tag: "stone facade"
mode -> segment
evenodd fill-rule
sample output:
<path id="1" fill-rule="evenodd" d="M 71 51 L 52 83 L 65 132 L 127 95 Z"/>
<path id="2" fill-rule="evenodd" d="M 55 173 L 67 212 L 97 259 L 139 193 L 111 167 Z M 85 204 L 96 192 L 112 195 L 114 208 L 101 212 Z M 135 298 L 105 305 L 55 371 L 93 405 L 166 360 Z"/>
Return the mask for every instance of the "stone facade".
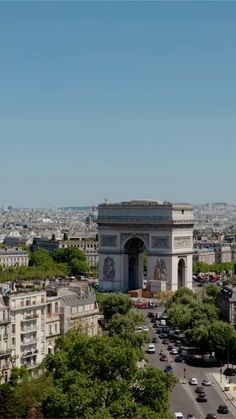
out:
<path id="1" fill-rule="evenodd" d="M 148 259 L 147 266 L 147 281 L 161 281 L 160 288 L 174 291 L 181 286 L 192 287 L 192 265 L 193 243 L 193 209 L 191 204 L 172 204 L 168 202 L 148 201 L 132 201 L 115 204 L 99 204 L 98 215 L 99 253 L 99 282 L 102 289 L 118 291 L 125 291 L 137 288 L 142 288 L 143 282 L 143 252 L 146 251 Z"/>

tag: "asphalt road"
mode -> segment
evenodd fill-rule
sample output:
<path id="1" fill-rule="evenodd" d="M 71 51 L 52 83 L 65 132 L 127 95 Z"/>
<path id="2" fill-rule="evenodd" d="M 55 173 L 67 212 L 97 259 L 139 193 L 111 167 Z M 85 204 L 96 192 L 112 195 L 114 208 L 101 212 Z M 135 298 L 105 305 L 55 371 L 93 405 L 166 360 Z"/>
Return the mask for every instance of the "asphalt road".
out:
<path id="1" fill-rule="evenodd" d="M 219 369 L 215 368 L 202 368 L 189 366 L 183 363 L 175 363 L 173 360 L 174 356 L 170 355 L 167 350 L 167 346 L 162 344 L 160 339 L 158 337 L 158 342 L 156 345 L 156 354 L 150 355 L 149 354 L 150 364 L 162 370 L 168 365 L 171 365 L 179 381 L 171 394 L 170 399 L 171 408 L 173 412 L 182 412 L 186 418 L 188 414 L 192 414 L 198 419 L 204 419 L 208 413 L 213 413 L 217 415 L 217 418 L 234 419 L 236 418 L 236 410 L 220 388 L 218 384 L 212 379 L 211 374 L 215 372 L 219 372 Z M 212 385 L 204 388 L 207 396 L 207 402 L 201 403 L 197 402 L 196 399 L 195 386 L 191 386 L 188 382 L 191 377 L 196 377 L 200 386 L 204 378 L 211 379 Z M 221 415 L 217 413 L 217 409 L 220 404 L 226 404 L 229 409 L 229 414 L 225 415 Z M 159 353 L 161 349 L 164 349 L 168 357 L 168 362 L 164 362 L 160 361 Z M 149 333 L 151 337 L 158 336 L 152 326 L 148 318 L 146 322 L 149 328 Z M 148 309 L 142 312 L 147 316 Z M 184 373 L 186 377 L 185 384 L 184 383 Z"/>

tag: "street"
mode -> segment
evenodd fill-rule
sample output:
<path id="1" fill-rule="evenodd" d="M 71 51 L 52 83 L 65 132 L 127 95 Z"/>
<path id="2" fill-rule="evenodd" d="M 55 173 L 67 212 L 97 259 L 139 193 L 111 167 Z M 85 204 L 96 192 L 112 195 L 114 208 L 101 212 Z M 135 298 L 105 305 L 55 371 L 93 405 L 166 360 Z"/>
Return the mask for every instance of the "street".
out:
<path id="1" fill-rule="evenodd" d="M 143 313 L 146 317 L 146 323 L 149 328 L 149 334 L 152 339 L 155 335 L 158 339 L 158 343 L 156 345 L 156 353 L 150 356 L 149 354 L 150 364 L 162 370 L 168 365 L 171 365 L 179 381 L 170 396 L 170 404 L 173 412 L 182 412 L 186 418 L 189 413 L 193 414 L 196 419 L 204 419 L 208 413 L 212 413 L 216 414 L 218 418 L 232 419 L 236 418 L 236 409 L 228 399 L 225 393 L 221 389 L 217 382 L 212 378 L 212 373 L 219 372 L 219 368 L 202 368 L 190 366 L 183 363 L 177 363 L 173 361 L 174 357 L 167 351 L 167 345 L 163 345 L 151 323 L 147 317 L 148 310 L 144 310 Z M 212 382 L 212 386 L 205 386 L 204 389 L 207 396 L 207 402 L 197 402 L 196 397 L 195 386 L 190 385 L 188 382 L 191 377 L 195 377 L 198 381 L 198 385 L 201 385 L 204 378 L 208 378 Z M 217 412 L 218 406 L 225 403 L 229 409 L 229 414 L 219 415 Z M 159 354 L 162 348 L 168 356 L 168 362 L 161 362 Z M 183 379 L 185 375 L 186 380 Z"/>

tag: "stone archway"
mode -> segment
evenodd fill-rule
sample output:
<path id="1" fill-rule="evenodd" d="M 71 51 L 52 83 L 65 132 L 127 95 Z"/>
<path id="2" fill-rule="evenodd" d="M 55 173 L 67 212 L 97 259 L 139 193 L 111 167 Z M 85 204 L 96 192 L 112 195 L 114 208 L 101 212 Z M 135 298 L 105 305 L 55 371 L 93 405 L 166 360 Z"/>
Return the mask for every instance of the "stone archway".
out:
<path id="1" fill-rule="evenodd" d="M 125 243 L 124 250 L 128 258 L 128 289 L 131 290 L 142 288 L 143 284 L 143 254 L 145 247 L 144 242 L 140 238 L 136 237 L 131 238 Z"/>
<path id="2" fill-rule="evenodd" d="M 178 267 L 178 289 L 184 287 L 185 287 L 185 262 L 183 258 L 181 258 L 180 260 L 179 258 Z"/>

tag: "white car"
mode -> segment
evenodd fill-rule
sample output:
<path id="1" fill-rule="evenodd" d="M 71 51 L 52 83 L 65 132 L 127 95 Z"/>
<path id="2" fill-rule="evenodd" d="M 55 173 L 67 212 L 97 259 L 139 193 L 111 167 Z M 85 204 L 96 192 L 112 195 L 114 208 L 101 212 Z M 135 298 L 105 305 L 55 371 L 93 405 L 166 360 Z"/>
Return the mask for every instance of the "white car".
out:
<path id="1" fill-rule="evenodd" d="M 196 378 L 192 378 L 189 380 L 189 384 L 192 385 L 198 385 L 198 380 Z"/>
<path id="2" fill-rule="evenodd" d="M 211 386 L 211 381 L 209 379 L 206 378 L 202 381 L 202 385 L 207 386 Z"/>
<path id="3" fill-rule="evenodd" d="M 151 343 L 148 345 L 148 350 L 146 351 L 150 354 L 155 354 L 155 345 Z"/>
<path id="4" fill-rule="evenodd" d="M 144 332 L 148 332 L 149 330 L 150 329 L 146 326 L 143 326 L 142 329 Z"/>
<path id="5" fill-rule="evenodd" d="M 174 347 L 171 351 L 172 356 L 173 355 L 177 355 L 178 354 L 178 350 L 175 348 Z"/>
<path id="6" fill-rule="evenodd" d="M 143 331 L 143 327 L 142 326 L 138 326 L 136 329 L 136 332 L 142 332 Z"/>
<path id="7" fill-rule="evenodd" d="M 184 419 L 184 415 L 180 412 L 175 412 L 174 416 L 175 414 L 175 419 Z"/>

